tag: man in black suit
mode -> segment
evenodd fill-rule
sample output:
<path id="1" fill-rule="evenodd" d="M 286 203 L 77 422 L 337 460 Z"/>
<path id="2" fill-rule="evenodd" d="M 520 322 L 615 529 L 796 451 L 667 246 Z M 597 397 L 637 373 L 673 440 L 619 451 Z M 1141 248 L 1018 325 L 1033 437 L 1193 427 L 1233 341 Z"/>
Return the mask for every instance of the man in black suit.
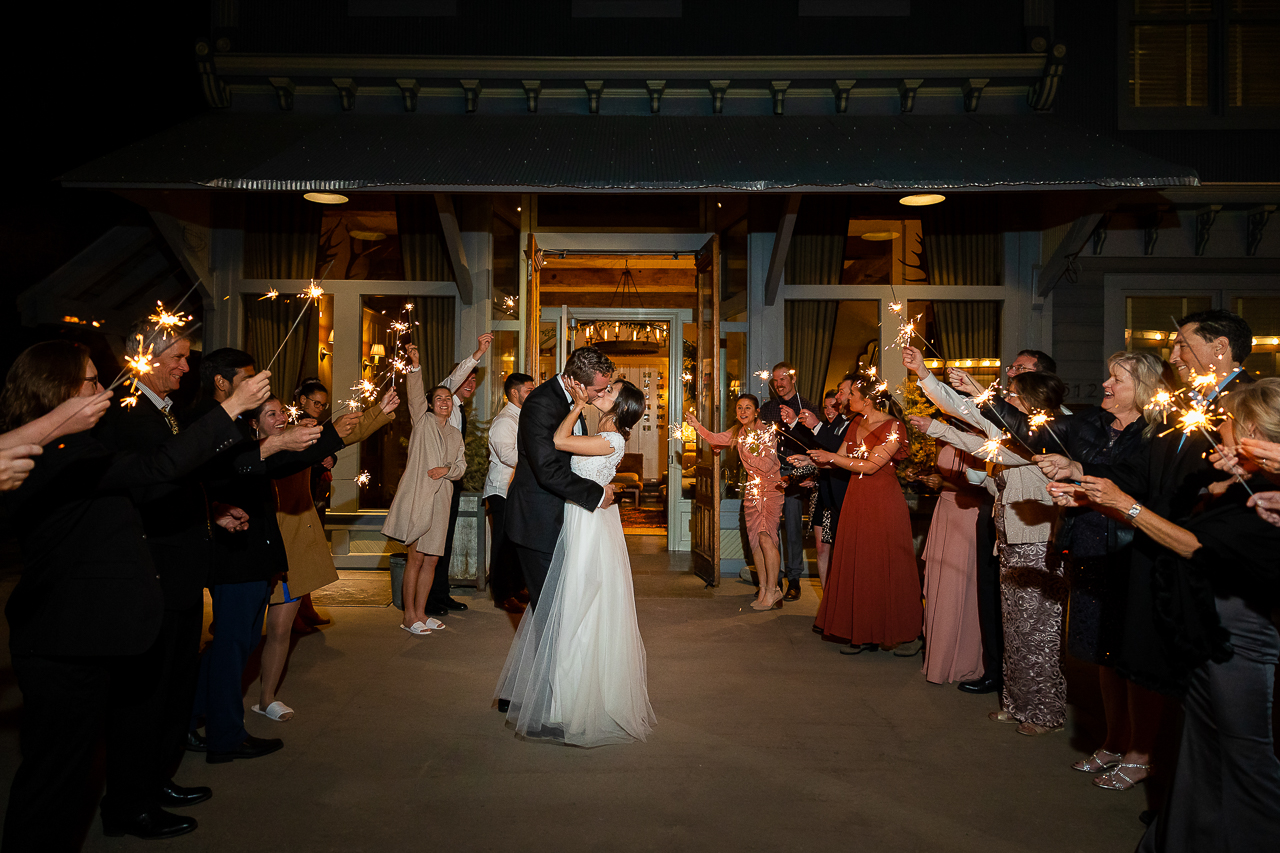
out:
<path id="1" fill-rule="evenodd" d="M 1145 441 L 1135 453 L 1110 465 L 1080 464 L 1055 453 L 1035 457 L 1044 473 L 1052 480 L 1106 478 L 1138 501 L 1129 513 L 1135 517 L 1143 506 L 1166 519 L 1181 519 L 1192 513 L 1207 485 L 1230 476 L 1214 468 L 1207 458 L 1213 449 L 1209 439 L 1198 432 L 1187 434 L 1176 430 Z M 1236 384 L 1252 382 L 1241 366 L 1252 350 L 1252 333 L 1244 318 L 1223 309 L 1196 312 L 1179 320 L 1170 360 L 1184 380 L 1212 375 L 1194 391 L 1209 403 Z M 1142 687 L 1170 693 L 1180 690 L 1179 670 L 1168 658 L 1154 624 L 1152 600 L 1152 574 L 1156 561 L 1168 551 L 1140 530 L 1133 540 L 1125 629 L 1115 656 L 1115 669 Z M 1074 488 L 1050 487 L 1060 505 L 1072 505 Z"/>
<path id="2" fill-rule="evenodd" d="M 565 383 L 570 379 L 585 386 L 588 399 L 593 400 L 608 389 L 614 368 L 612 362 L 596 348 L 588 346 L 575 349 L 567 361 L 563 372 L 546 381 L 529 395 L 522 408 L 517 437 L 518 462 L 507 496 L 505 527 L 508 538 L 515 544 L 533 608 L 537 605 L 563 522 L 564 504 L 569 501 L 591 511 L 609 506 L 613 500 L 612 486 L 603 486 L 576 475 L 570 469 L 571 454 L 555 449 L 553 433 L 572 409 L 572 399 Z M 586 434 L 585 419 L 580 418 L 574 434 Z"/>
<path id="3" fill-rule="evenodd" d="M 162 485 L 133 489 L 131 495 L 143 522 L 147 542 L 163 592 L 165 611 L 156 646 L 160 669 L 157 718 L 155 782 L 161 806 L 180 807 L 203 801 L 212 795 L 208 787 L 185 788 L 171 781 L 187 746 L 188 726 L 199 673 L 199 649 L 203 623 L 203 590 L 208 581 L 213 551 L 212 526 L 217 523 L 230 529 L 242 523 L 244 513 L 237 510 L 215 519 L 210 513 L 202 481 L 208 470 L 204 468 Z M 157 343 L 153 370 L 140 378 L 136 406 L 112 406 L 94 431 L 94 436 L 111 450 L 140 452 L 154 450 L 180 431 L 171 396 L 189 369 L 190 342 L 180 339 L 167 345 Z M 235 466 L 266 470 L 262 459 L 277 447 L 251 446 L 231 449 Z M 136 356 L 138 336 L 133 332 L 126 338 L 127 354 Z M 225 455 L 208 464 L 233 464 Z"/>
<path id="4" fill-rule="evenodd" d="M 758 418 L 764 423 L 777 423 L 796 441 L 778 440 L 778 454 L 782 462 L 782 475 L 790 475 L 791 465 L 785 460 L 799 451 L 799 446 L 811 448 L 817 446 L 812 431 L 814 427 L 823 432 L 817 408 L 800 394 L 796 386 L 796 371 L 788 362 L 781 362 L 773 367 L 771 386 L 775 396 L 761 405 Z M 785 573 L 788 585 L 783 600 L 797 601 L 801 595 L 800 578 L 805 568 L 803 525 L 803 515 L 808 503 L 810 489 L 788 480 L 784 493 L 783 524 L 785 535 Z M 798 420 L 799 413 L 806 413 L 810 416 L 805 420 Z"/>
<path id="5" fill-rule="evenodd" d="M 829 562 L 838 524 L 839 514 L 852 472 L 841 468 L 825 467 L 820 469 L 818 481 L 818 502 L 822 518 L 813 519 L 820 579 L 824 587 L 829 567 Z M 829 399 L 834 409 L 834 417 L 824 423 L 806 409 L 796 416 L 798 422 L 810 431 L 816 446 L 837 454 L 845 442 L 846 433 L 851 422 L 844 412 L 852 386 L 853 377 L 847 374 L 836 391 L 824 396 L 824 410 Z"/>

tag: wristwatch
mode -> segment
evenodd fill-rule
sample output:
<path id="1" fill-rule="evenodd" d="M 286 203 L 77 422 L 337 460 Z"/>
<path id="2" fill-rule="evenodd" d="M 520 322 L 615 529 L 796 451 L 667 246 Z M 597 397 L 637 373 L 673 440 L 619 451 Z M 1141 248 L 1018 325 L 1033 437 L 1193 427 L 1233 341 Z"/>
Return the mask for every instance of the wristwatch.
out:
<path id="1" fill-rule="evenodd" d="M 1137 517 L 1143 508 L 1141 504 L 1136 501 L 1127 512 L 1128 518 L 1132 521 Z"/>

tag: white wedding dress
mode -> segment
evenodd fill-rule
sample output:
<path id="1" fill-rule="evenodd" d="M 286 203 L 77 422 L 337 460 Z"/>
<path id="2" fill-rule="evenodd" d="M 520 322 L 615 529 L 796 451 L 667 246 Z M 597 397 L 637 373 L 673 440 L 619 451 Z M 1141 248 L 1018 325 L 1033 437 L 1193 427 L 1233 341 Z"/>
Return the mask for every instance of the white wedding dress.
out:
<path id="1" fill-rule="evenodd" d="M 647 696 L 645 650 L 638 628 L 628 551 L 617 506 L 590 511 L 566 502 L 562 529 L 538 606 L 524 615 L 499 679 L 496 697 L 511 700 L 507 718 L 523 737 L 561 740 L 568 744 L 587 747 L 644 740 L 656 720 Z M 602 432 L 614 449 L 608 456 L 572 457 L 571 471 L 603 485 L 611 482 L 623 453 L 624 438 L 616 432 Z"/>

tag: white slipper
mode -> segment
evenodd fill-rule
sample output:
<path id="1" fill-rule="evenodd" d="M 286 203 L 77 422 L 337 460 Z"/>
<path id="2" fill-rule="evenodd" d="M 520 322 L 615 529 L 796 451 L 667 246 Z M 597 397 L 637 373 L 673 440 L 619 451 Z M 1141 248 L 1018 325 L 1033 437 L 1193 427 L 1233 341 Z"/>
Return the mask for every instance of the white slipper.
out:
<path id="1" fill-rule="evenodd" d="M 415 635 L 427 635 L 431 633 L 431 629 L 425 623 L 418 621 L 411 626 L 400 625 L 401 630 L 404 630 Z"/>
<path id="2" fill-rule="evenodd" d="M 436 630 L 444 628 L 446 624 L 434 617 L 428 617 L 425 623 L 419 623 L 429 630 Z"/>
<path id="3" fill-rule="evenodd" d="M 294 710 L 282 702 L 277 700 L 271 703 L 265 710 L 261 709 L 259 704 L 254 704 L 250 710 L 268 717 L 276 721 L 289 721 L 281 718 L 286 714 L 292 715 Z"/>

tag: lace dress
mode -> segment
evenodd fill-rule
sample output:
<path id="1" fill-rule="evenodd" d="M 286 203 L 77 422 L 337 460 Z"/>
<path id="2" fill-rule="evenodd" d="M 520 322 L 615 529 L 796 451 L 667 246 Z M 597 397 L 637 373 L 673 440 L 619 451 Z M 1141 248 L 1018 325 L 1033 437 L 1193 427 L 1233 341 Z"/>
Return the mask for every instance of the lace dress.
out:
<path id="1" fill-rule="evenodd" d="M 644 740 L 656 721 L 647 695 L 645 651 L 638 627 L 628 553 L 617 506 L 591 511 L 567 502 L 564 521 L 538 607 L 525 613 L 500 677 L 495 697 L 511 700 L 507 718 L 520 736 L 558 740 L 581 747 Z M 570 461 L 572 472 L 606 486 L 613 478 L 625 444 L 619 433 L 601 432 L 615 450 L 607 456 L 588 457 L 576 456 Z"/>

